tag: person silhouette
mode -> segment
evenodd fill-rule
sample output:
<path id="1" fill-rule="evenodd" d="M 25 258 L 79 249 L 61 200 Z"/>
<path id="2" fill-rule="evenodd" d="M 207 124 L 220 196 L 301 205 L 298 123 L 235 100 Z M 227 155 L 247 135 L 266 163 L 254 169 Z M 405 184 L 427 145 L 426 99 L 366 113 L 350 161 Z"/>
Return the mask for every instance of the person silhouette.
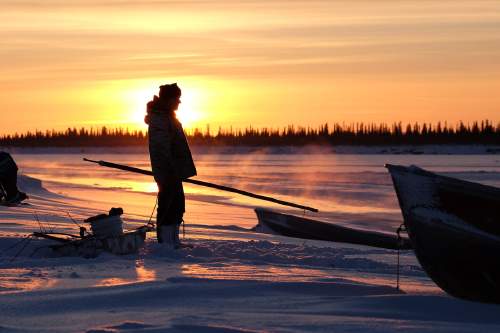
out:
<path id="1" fill-rule="evenodd" d="M 180 225 L 183 221 L 183 216 L 185 212 L 185 198 L 182 180 L 195 176 L 197 173 L 187 139 L 182 126 L 175 113 L 181 102 L 181 90 L 176 83 L 160 86 L 158 96 L 154 96 L 152 100 L 147 103 L 147 113 L 144 119 L 148 127 L 149 152 L 153 175 L 158 187 L 157 230 L 158 242 L 170 248 L 176 249 L 180 247 L 179 232 Z"/>
<path id="2" fill-rule="evenodd" d="M 17 204 L 28 198 L 27 194 L 18 190 L 17 183 L 17 173 L 18 169 L 17 165 L 12 157 L 9 153 L 0 150 L 0 202 L 7 204 Z"/>

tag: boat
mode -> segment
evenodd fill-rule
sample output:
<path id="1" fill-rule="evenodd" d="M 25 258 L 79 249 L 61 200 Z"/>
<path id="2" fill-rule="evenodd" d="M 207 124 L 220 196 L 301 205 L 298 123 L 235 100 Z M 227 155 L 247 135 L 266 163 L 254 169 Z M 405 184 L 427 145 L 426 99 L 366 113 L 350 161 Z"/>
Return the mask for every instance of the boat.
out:
<path id="1" fill-rule="evenodd" d="M 397 235 L 391 235 L 383 233 L 356 229 L 307 218 L 278 212 L 262 208 L 256 208 L 255 210 L 258 220 L 258 224 L 255 228 L 255 231 L 297 238 L 306 239 L 357 244 L 388 249 L 411 249 L 411 242 L 406 238 L 398 239 Z"/>
<path id="2" fill-rule="evenodd" d="M 414 166 L 385 165 L 391 176 L 403 216 L 405 225 L 416 256 L 422 267 L 433 281 L 448 294 L 463 299 L 500 304 L 500 188 L 480 184 L 436 174 Z"/>

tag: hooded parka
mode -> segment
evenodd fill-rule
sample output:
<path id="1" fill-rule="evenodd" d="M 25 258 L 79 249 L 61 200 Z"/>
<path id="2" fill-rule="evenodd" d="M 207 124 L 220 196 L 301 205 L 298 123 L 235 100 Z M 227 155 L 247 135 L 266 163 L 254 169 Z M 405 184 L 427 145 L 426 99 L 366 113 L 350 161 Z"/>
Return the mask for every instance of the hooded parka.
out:
<path id="1" fill-rule="evenodd" d="M 181 179 L 186 179 L 195 176 L 197 173 L 189 146 L 181 124 L 176 118 L 174 113 L 162 110 L 157 98 L 148 104 L 148 113 L 147 117 L 149 141 L 149 150 L 152 169 L 155 181 L 159 184 L 165 183 L 172 177 Z"/>

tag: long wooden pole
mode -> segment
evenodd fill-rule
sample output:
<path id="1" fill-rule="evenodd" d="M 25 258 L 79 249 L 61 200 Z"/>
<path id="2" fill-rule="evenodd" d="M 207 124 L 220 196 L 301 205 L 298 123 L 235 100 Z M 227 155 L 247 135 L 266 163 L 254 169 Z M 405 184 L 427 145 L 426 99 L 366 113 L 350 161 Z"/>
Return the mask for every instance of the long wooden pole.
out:
<path id="1" fill-rule="evenodd" d="M 245 191 L 238 189 L 226 186 L 216 184 L 199 180 L 189 179 L 183 179 L 183 183 L 184 182 L 207 187 L 239 194 L 250 197 L 283 205 L 301 209 L 310 211 L 314 212 L 318 212 L 318 209 L 274 198 Z M 152 171 L 137 168 L 105 161 L 99 160 L 99 161 L 83 158 L 84 161 L 95 163 L 99 164 L 101 166 L 113 168 L 136 173 L 152 176 L 153 175 Z"/>

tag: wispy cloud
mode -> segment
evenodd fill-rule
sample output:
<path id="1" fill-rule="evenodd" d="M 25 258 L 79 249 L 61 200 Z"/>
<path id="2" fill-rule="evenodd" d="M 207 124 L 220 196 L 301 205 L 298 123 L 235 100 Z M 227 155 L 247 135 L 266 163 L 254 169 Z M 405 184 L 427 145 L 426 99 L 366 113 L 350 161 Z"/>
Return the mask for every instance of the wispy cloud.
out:
<path id="1" fill-rule="evenodd" d="M 195 76 L 230 82 L 249 80 L 283 84 L 283 91 L 287 90 L 285 83 L 295 80 L 314 82 L 308 89 L 326 90 L 338 82 L 363 88 L 366 102 L 355 101 L 341 105 L 354 111 L 369 108 L 368 97 L 380 95 L 374 86 L 370 92 L 367 87 L 373 81 L 401 79 L 413 87 L 428 78 L 440 83 L 453 82 L 460 75 L 464 87 L 487 76 L 490 85 L 500 86 L 491 76 L 500 73 L 500 4 L 496 1 L 419 1 L 415 0 L 347 1 L 146 1 L 142 2 L 114 0 L 100 1 L 49 1 L 2 1 L 0 5 L 0 87 L 4 92 L 0 102 L 0 109 L 11 108 L 21 101 L 14 100 L 28 87 L 58 91 L 70 85 L 90 85 L 94 82 L 120 80 L 141 80 L 149 78 Z M 410 105 L 412 91 L 398 92 L 398 97 Z M 393 104 L 386 101 L 387 111 L 381 118 L 395 111 Z M 299 95 L 285 97 L 297 99 L 294 105 L 305 105 Z M 330 119 L 330 114 L 322 113 L 318 118 L 326 118 Z M 355 93 L 350 92 L 341 98 L 346 100 Z M 222 101 L 234 108 L 245 107 Z M 463 119 L 466 107 L 459 107 Z M 325 100 L 324 109 L 333 105 Z M 457 102 L 448 106 L 457 110 Z M 471 87 L 470 92 L 482 97 Z M 454 92 L 454 98 L 462 98 Z M 50 107 L 58 107 L 55 101 Z M 423 106 L 431 109 L 430 103 Z"/>

